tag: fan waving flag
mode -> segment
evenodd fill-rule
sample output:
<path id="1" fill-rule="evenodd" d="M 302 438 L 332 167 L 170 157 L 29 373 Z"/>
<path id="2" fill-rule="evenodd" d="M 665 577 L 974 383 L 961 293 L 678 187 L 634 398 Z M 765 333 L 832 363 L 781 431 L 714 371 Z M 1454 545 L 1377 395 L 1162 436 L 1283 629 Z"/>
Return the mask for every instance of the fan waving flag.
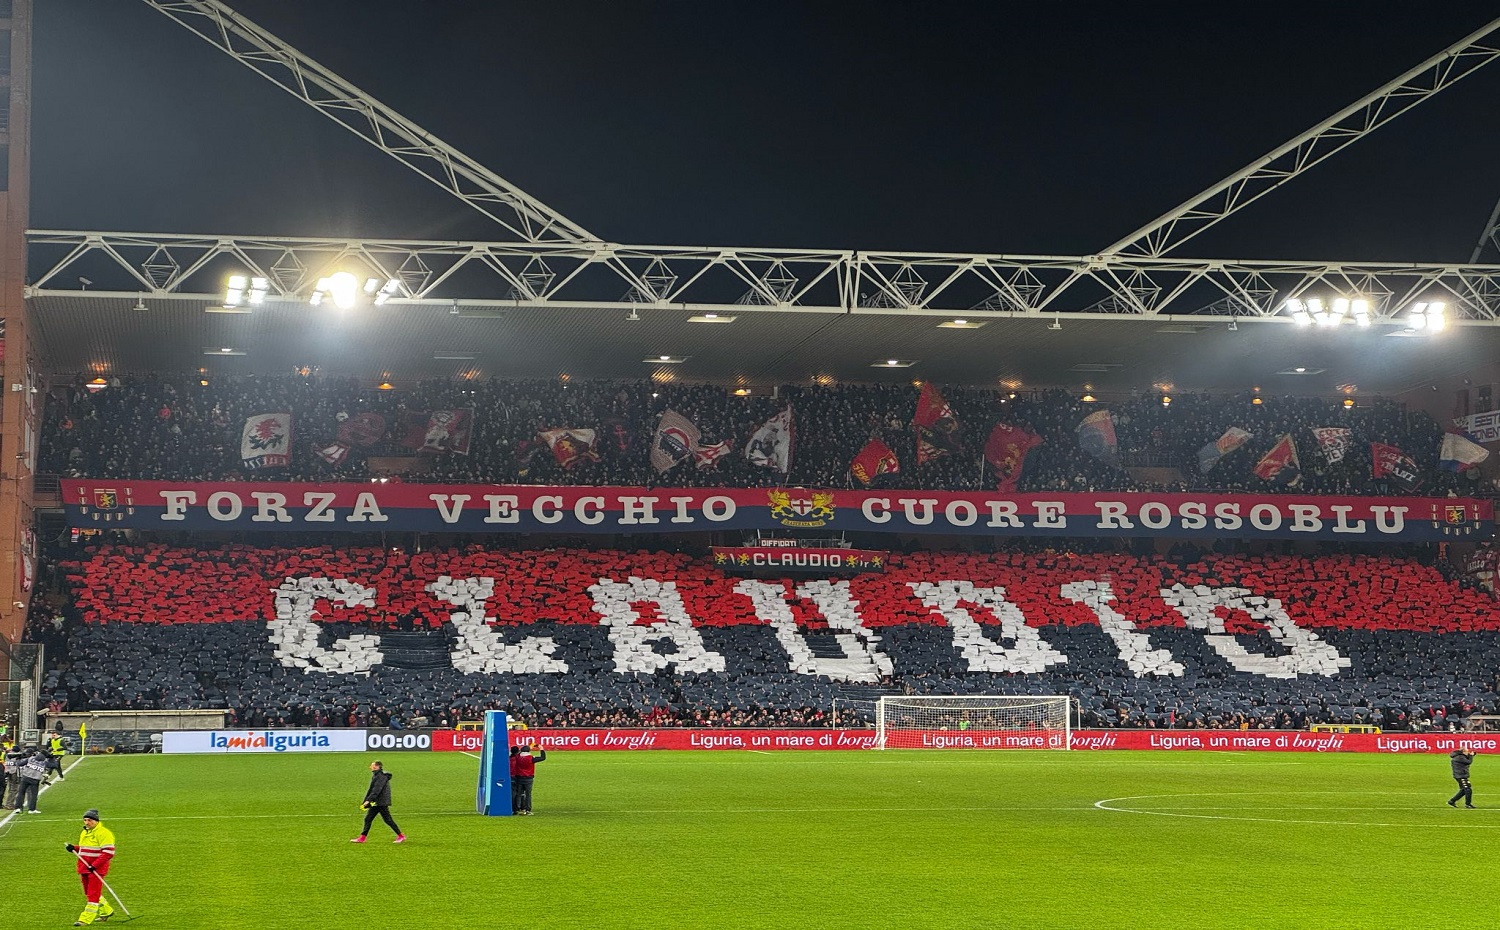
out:
<path id="1" fill-rule="evenodd" d="M 1300 463 L 1294 441 L 1290 433 L 1283 435 L 1255 466 L 1254 473 L 1263 480 L 1287 486 L 1294 486 L 1300 483 L 1301 478 Z"/>
<path id="2" fill-rule="evenodd" d="M 1091 456 L 1108 464 L 1117 466 L 1119 462 L 1116 434 L 1112 414 L 1107 410 L 1101 410 L 1090 414 L 1081 421 L 1076 431 L 1080 448 Z"/>
<path id="3" fill-rule="evenodd" d="M 940 393 L 929 381 L 922 386 L 912 424 L 915 432 L 918 465 L 948 455 L 958 448 L 958 424 L 952 409 Z"/>
<path id="4" fill-rule="evenodd" d="M 665 472 L 692 455 L 700 446 L 700 431 L 689 419 L 670 409 L 663 413 L 654 435 L 650 455 L 650 463 L 659 472 Z"/>
<path id="5" fill-rule="evenodd" d="M 241 448 L 242 463 L 246 469 L 254 470 L 286 467 L 289 463 L 292 434 L 291 414 L 286 412 L 256 414 L 247 418 L 243 426 Z"/>
<path id="6" fill-rule="evenodd" d="M 769 468 L 784 474 L 789 473 L 794 434 L 794 424 L 792 408 L 788 407 L 769 419 L 755 431 L 746 447 L 746 459 L 752 464 Z"/>
<path id="7" fill-rule="evenodd" d="M 1004 492 L 1015 491 L 1023 470 L 1026 457 L 1030 450 L 1045 441 L 1039 436 L 1025 428 L 997 422 L 984 447 L 984 457 L 996 473 L 997 490 Z"/>
<path id="8" fill-rule="evenodd" d="M 597 431 L 591 429 L 556 429 L 544 431 L 538 434 L 540 439 L 548 445 L 559 465 L 565 469 L 570 468 L 580 461 L 600 461 L 596 448 Z"/>
<path id="9" fill-rule="evenodd" d="M 1347 428 L 1313 428 L 1312 432 L 1326 461 L 1330 464 L 1337 464 L 1345 458 L 1351 439 L 1351 430 Z"/>
<path id="10" fill-rule="evenodd" d="M 898 474 L 900 470 L 899 461 L 893 451 L 880 439 L 872 438 L 851 461 L 850 472 L 863 486 L 869 487 L 875 479 L 883 475 Z"/>
<path id="11" fill-rule="evenodd" d="M 474 419 L 473 408 L 455 408 L 407 413 L 403 423 L 404 436 L 400 443 L 407 448 L 426 454 L 453 454 L 468 455 Z"/>
<path id="12" fill-rule="evenodd" d="M 716 467 L 720 458 L 732 451 L 732 444 L 726 440 L 715 444 L 698 446 L 693 453 L 696 465 L 700 468 L 709 468 Z"/>
<path id="13" fill-rule="evenodd" d="M 1440 447 L 1440 467 L 1447 471 L 1462 472 L 1475 467 L 1489 458 L 1490 453 L 1470 437 L 1462 434 L 1449 432 L 1444 435 Z"/>
<path id="14" fill-rule="evenodd" d="M 1217 440 L 1206 445 L 1197 453 L 1201 474 L 1208 474 L 1220 459 L 1243 446 L 1253 435 L 1238 427 L 1230 427 Z"/>
<path id="15" fill-rule="evenodd" d="M 1414 461 L 1399 448 L 1385 443 L 1372 442 L 1370 446 L 1371 451 L 1372 469 L 1371 474 L 1373 478 L 1388 478 L 1399 487 L 1407 491 L 1415 491 L 1424 481 L 1419 468 Z"/>

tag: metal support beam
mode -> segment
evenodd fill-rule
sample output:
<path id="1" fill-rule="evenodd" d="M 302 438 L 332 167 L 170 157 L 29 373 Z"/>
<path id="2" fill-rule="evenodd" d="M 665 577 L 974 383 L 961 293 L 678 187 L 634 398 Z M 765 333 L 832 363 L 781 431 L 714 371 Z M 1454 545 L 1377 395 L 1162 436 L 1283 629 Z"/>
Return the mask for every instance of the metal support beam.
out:
<path id="1" fill-rule="evenodd" d="M 1489 217 L 1484 229 L 1471 255 L 1470 264 L 1479 263 L 1484 257 L 1500 257 L 1500 200 L 1496 204 Z"/>
<path id="2" fill-rule="evenodd" d="M 526 242 L 593 242 L 596 236 L 380 102 L 218 0 L 143 0 L 148 6 L 163 13 L 247 67 L 500 224 L 513 235 Z"/>
<path id="3" fill-rule="evenodd" d="M 1254 162 L 1104 249 L 1101 255 L 1163 256 L 1223 219 L 1308 170 L 1500 56 L 1500 41 L 1483 41 L 1500 27 L 1500 19 L 1496 19 Z"/>
<path id="4" fill-rule="evenodd" d="M 1143 319 L 1202 314 L 1267 319 L 1279 316 L 1286 297 L 1308 295 L 1367 298 L 1377 321 L 1393 320 L 1417 299 L 1446 301 L 1452 320 L 1500 321 L 1500 264 L 1220 260 L 1170 257 L 904 253 L 586 244 L 300 238 L 38 230 L 30 232 L 31 295 L 87 292 L 220 300 L 229 275 L 266 277 L 271 301 L 306 301 L 316 280 L 338 271 L 404 284 L 390 304 L 434 303 L 491 306 L 680 311 L 905 314 L 998 317 L 1069 313 Z"/>

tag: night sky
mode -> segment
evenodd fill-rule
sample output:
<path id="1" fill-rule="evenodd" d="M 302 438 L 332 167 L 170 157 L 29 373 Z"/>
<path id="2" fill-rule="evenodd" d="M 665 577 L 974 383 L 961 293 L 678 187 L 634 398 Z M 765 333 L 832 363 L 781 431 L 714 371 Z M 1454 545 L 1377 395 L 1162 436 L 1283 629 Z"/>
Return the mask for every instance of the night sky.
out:
<path id="1" fill-rule="evenodd" d="M 1181 4 L 1009 4 L 560 2 L 476 0 L 230 0 L 238 10 L 597 235 L 624 243 L 1084 254 L 1099 250 L 1496 16 L 1493 2 Z M 33 227 L 273 235 L 501 238 L 499 228 L 137 0 L 39 0 L 35 16 Z M 1366 260 L 1466 260 L 1500 192 L 1500 64 L 1491 65 L 1186 246 L 1181 255 Z"/>

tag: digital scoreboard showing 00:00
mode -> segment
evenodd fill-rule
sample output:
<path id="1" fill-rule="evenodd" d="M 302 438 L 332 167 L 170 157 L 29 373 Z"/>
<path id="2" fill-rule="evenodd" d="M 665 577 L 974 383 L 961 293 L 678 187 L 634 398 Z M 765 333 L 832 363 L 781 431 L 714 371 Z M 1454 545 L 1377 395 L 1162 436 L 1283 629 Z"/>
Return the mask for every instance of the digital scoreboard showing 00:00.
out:
<path id="1" fill-rule="evenodd" d="M 431 732 L 384 730 L 368 730 L 366 736 L 366 747 L 371 750 L 387 750 L 430 751 L 432 747 Z"/>

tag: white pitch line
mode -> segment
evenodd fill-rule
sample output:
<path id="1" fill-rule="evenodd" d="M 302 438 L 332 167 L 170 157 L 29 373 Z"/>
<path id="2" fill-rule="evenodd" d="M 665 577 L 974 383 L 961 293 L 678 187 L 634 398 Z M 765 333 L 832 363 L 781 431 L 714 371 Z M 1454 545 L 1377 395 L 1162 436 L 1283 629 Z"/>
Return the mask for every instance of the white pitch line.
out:
<path id="1" fill-rule="evenodd" d="M 1213 792 L 1190 793 L 1132 796 L 1126 796 L 1096 801 L 1093 806 L 1099 810 L 1132 814 L 1190 819 L 1305 825 L 1326 825 L 1335 826 L 1458 829 L 1500 829 L 1500 824 L 1468 823 L 1407 823 L 1372 821 L 1328 820 L 1314 820 L 1206 814 L 1113 806 L 1117 802 L 1123 802 L 1166 798 L 1217 797 L 1224 795 Z M 1336 792 L 1267 791 L 1263 792 L 1236 792 L 1232 795 L 1321 794 L 1341 794 Z M 1368 794 L 1407 795 L 1411 792 L 1366 792 Z M 1365 810 L 1412 810 L 1420 808 L 1365 808 Z M 1310 808 L 1322 811 L 1330 808 Z"/>
<path id="2" fill-rule="evenodd" d="M 730 816 L 745 814 L 873 813 L 970 813 L 981 812 L 1002 813 L 1025 812 L 1085 812 L 1094 808 L 1085 805 L 1060 807 L 865 807 L 758 808 L 695 809 L 688 813 L 678 809 L 557 809 L 558 814 L 603 816 L 620 815 L 630 817 L 644 815 L 695 816 L 714 814 Z M 201 821 L 216 820 L 343 818 L 350 816 L 342 813 L 300 813 L 289 812 L 276 814 L 206 815 L 112 816 L 110 822 Z M 472 810 L 415 811 L 402 810 L 402 817 L 476 816 Z M 73 823 L 73 818 L 45 818 L 37 823 Z"/>
<path id="3" fill-rule="evenodd" d="M 0 827 L 4 827 L 22 812 L 18 808 L 0 820 Z M 63 776 L 70 772 L 85 758 L 81 756 L 63 769 Z M 59 780 L 55 780 L 41 786 L 38 792 L 38 796 L 44 793 L 52 787 Z"/>

